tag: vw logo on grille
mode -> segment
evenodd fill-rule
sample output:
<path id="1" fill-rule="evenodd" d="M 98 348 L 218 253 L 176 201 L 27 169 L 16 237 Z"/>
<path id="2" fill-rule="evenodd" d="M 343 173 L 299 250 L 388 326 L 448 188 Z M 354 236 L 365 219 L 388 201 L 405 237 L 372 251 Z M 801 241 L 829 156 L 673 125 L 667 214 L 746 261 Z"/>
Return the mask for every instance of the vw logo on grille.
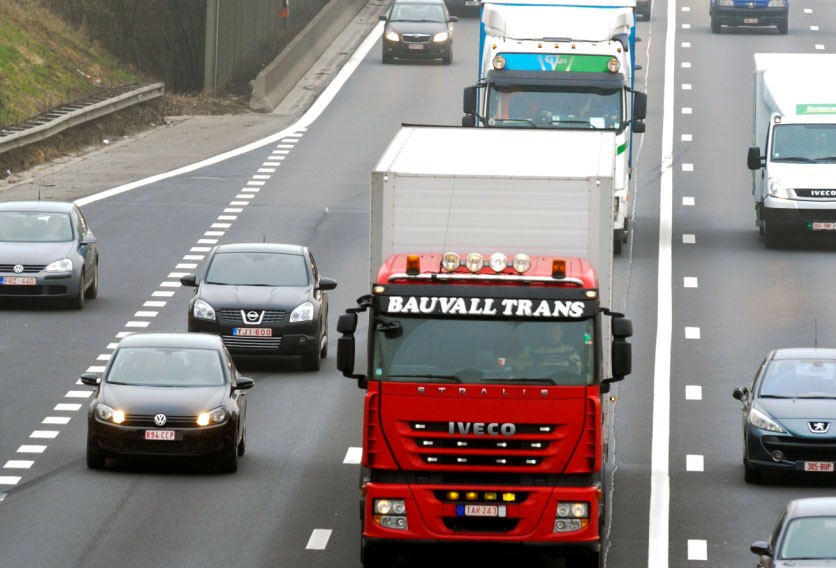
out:
<path id="1" fill-rule="evenodd" d="M 161 427 L 165 425 L 167 421 L 167 419 L 166 415 L 162 414 L 158 414 L 154 416 L 154 422 L 157 426 Z"/>
<path id="2" fill-rule="evenodd" d="M 248 321 L 257 322 L 259 319 L 259 313 L 255 311 L 250 311 L 246 313 L 246 317 Z"/>
<path id="3" fill-rule="evenodd" d="M 15 266 L 14 264 L 13 271 L 16 273 L 22 273 L 24 270 L 24 266 L 21 264 L 16 264 Z"/>
<path id="4" fill-rule="evenodd" d="M 830 427 L 830 422 L 818 421 L 815 421 L 807 423 L 809 428 L 812 433 L 820 434 L 827 433 Z"/>

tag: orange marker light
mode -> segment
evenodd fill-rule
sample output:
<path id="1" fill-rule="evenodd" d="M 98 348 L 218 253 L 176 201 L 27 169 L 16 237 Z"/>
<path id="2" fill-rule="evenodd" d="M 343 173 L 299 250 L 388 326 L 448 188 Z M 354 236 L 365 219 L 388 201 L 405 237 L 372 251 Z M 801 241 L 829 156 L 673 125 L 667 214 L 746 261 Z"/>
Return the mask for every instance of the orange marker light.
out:
<path id="1" fill-rule="evenodd" d="M 406 263 L 406 273 L 409 275 L 416 275 L 420 274 L 420 259 L 419 255 L 415 254 L 411 254 L 407 256 Z"/>
<path id="2" fill-rule="evenodd" d="M 563 259 L 554 258 L 552 265 L 552 278 L 562 279 L 566 277 L 566 261 Z"/>

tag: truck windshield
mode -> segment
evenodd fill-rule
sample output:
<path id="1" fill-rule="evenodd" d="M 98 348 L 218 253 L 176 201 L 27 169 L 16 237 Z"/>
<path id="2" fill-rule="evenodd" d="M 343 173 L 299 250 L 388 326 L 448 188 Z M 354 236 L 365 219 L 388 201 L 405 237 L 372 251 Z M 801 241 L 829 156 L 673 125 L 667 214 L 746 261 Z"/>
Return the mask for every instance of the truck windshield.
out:
<path id="1" fill-rule="evenodd" d="M 377 316 L 373 342 L 374 379 L 385 381 L 488 383 L 525 383 L 571 385 L 589 385 L 595 382 L 596 371 L 595 364 L 594 320 L 550 321 L 535 321 L 413 318 Z"/>
<path id="2" fill-rule="evenodd" d="M 836 162 L 836 124 L 775 124 L 773 131 L 773 142 L 771 150 L 771 161 L 799 162 Z"/>
<path id="3" fill-rule="evenodd" d="M 583 89 L 568 89 L 557 91 L 534 87 L 523 88 L 519 86 L 501 87 L 490 85 L 488 92 L 487 120 L 489 126 L 505 127 L 563 128 L 620 130 L 624 123 L 621 90 Z"/>

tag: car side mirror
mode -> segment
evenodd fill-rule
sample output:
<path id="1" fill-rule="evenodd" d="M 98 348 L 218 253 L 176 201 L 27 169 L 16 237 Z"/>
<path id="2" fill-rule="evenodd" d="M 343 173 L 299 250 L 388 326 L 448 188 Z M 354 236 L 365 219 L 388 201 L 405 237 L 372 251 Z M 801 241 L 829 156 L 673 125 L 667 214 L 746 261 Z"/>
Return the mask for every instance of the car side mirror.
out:
<path id="1" fill-rule="evenodd" d="M 97 241 L 96 237 L 89 235 L 85 235 L 80 239 L 80 243 L 83 245 L 88 245 L 95 244 L 98 242 Z"/>
<path id="2" fill-rule="evenodd" d="M 745 387 L 741 388 L 735 388 L 733 391 L 732 396 L 737 400 L 742 402 L 744 399 L 748 398 L 748 389 Z"/>
<path id="3" fill-rule="evenodd" d="M 252 378 L 249 377 L 239 376 L 236 381 L 235 390 L 245 390 L 250 389 L 254 386 L 255 382 Z"/>
<path id="4" fill-rule="evenodd" d="M 449 17 L 449 22 L 457 22 L 459 17 L 452 15 L 450 16 Z"/>
<path id="5" fill-rule="evenodd" d="M 747 165 L 750 170 L 758 170 L 764 166 L 765 158 L 761 156 L 760 150 L 758 146 L 753 146 L 748 149 L 747 160 Z"/>
<path id="6" fill-rule="evenodd" d="M 336 288 L 338 284 L 335 280 L 325 277 L 321 277 L 319 283 L 318 288 L 325 291 L 332 290 Z"/>
<path id="7" fill-rule="evenodd" d="M 180 281 L 181 285 L 186 286 L 197 287 L 197 278 L 195 274 L 186 274 L 180 277 Z"/>
<path id="8" fill-rule="evenodd" d="M 93 387 L 100 385 L 101 379 L 97 373 L 89 372 L 81 374 L 80 379 L 83 384 L 90 386 L 95 386 Z"/>
<path id="9" fill-rule="evenodd" d="M 766 541 L 757 541 L 750 546 L 750 551 L 756 554 L 756 555 L 772 557 L 773 555 L 771 549 Z"/>

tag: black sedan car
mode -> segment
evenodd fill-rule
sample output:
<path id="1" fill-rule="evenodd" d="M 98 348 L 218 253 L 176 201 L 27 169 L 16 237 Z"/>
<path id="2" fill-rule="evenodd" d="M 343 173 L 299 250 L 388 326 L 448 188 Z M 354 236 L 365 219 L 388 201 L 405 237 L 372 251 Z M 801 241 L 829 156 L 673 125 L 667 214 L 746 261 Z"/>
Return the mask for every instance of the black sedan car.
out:
<path id="1" fill-rule="evenodd" d="M 771 351 L 761 365 L 750 388 L 735 388 L 732 396 L 742 403 L 744 452 L 743 457 L 745 480 L 750 483 L 760 483 L 764 470 L 812 472 L 822 475 L 832 475 L 836 469 L 836 427 L 831 427 L 836 420 L 836 349 L 822 348 L 784 348 Z"/>
<path id="2" fill-rule="evenodd" d="M 328 330 L 328 297 L 326 291 L 335 289 L 338 282 L 320 275 L 312 253 L 306 246 L 266 243 L 219 244 L 208 254 L 203 279 L 191 273 L 180 278 L 181 285 L 197 287 L 188 309 L 188 330 L 220 335 L 232 355 L 280 357 L 285 356 L 300 356 L 303 370 L 319 371 L 321 359 L 327 356 Z"/>
<path id="3" fill-rule="evenodd" d="M 759 557 L 757 568 L 823 568 L 836 566 L 836 497 L 817 497 L 792 500 L 785 506 L 776 523 L 768 541 L 759 541 L 752 544 L 750 550 Z"/>
<path id="4" fill-rule="evenodd" d="M 246 447 L 246 399 L 244 391 L 255 385 L 252 379 L 240 376 L 228 352 L 219 337 L 203 334 L 177 333 L 144 333 L 128 335 L 118 344 L 101 378 L 95 372 L 81 375 L 83 384 L 96 387 L 88 412 L 87 464 L 90 469 L 105 469 L 107 458 L 169 459 L 173 457 L 216 460 L 223 471 L 235 472 Z"/>
<path id="5" fill-rule="evenodd" d="M 54 299 L 65 301 L 73 308 L 80 309 L 84 307 L 86 299 L 95 298 L 98 293 L 99 277 L 97 241 L 80 209 L 72 202 L 26 201 L 0 202 L 0 298 L 26 298 Z"/>
<path id="6" fill-rule="evenodd" d="M 453 22 L 459 21 L 456 16 L 451 16 L 443 0 L 396 0 L 386 15 L 380 17 L 386 23 L 383 34 L 382 59 L 384 63 L 391 63 L 396 59 L 441 59 L 444 64 L 451 64 L 453 55 Z"/>

